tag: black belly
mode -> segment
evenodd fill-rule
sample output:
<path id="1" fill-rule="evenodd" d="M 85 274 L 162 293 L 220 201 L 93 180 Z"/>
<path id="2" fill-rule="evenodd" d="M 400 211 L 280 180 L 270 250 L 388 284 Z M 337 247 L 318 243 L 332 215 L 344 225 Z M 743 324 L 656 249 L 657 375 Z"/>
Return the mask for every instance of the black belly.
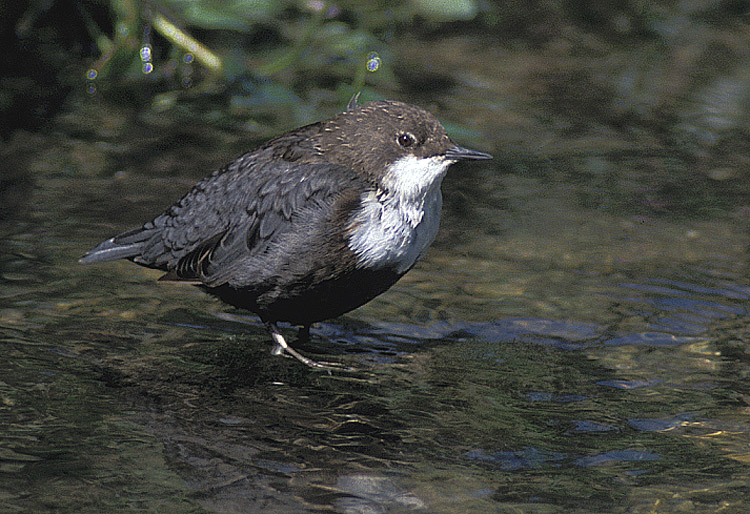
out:
<path id="1" fill-rule="evenodd" d="M 226 285 L 212 288 L 203 287 L 206 291 L 233 306 L 251 311 L 258 315 L 266 322 L 286 321 L 294 324 L 305 325 L 342 315 L 366 303 L 392 286 L 402 275 L 390 269 L 356 270 L 327 280 L 308 280 L 302 279 L 286 284 L 279 283 L 237 288 Z"/>

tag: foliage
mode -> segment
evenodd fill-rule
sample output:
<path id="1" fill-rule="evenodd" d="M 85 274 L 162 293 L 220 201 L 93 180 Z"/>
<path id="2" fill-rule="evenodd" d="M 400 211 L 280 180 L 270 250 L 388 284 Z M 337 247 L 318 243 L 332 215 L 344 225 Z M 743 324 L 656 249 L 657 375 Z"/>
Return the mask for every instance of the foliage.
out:
<path id="1" fill-rule="evenodd" d="M 152 102 L 159 110 L 173 106 L 180 96 L 210 92 L 230 92 L 230 106 L 242 110 L 247 107 L 257 110 L 267 100 L 275 104 L 299 101 L 300 96 L 325 96 L 339 104 L 361 89 L 397 89 L 389 44 L 395 30 L 417 17 L 437 23 L 471 19 L 479 10 L 474 0 L 422 0 L 411 2 L 336 3 L 319 0 L 212 0 L 165 0 L 150 2 L 139 0 L 108 0 L 112 23 L 109 33 L 87 16 L 89 33 L 96 42 L 100 55 L 86 73 L 90 92 L 94 94 L 114 83 L 149 83 L 159 91 Z M 378 96 L 374 91 L 365 91 L 365 97 Z"/>

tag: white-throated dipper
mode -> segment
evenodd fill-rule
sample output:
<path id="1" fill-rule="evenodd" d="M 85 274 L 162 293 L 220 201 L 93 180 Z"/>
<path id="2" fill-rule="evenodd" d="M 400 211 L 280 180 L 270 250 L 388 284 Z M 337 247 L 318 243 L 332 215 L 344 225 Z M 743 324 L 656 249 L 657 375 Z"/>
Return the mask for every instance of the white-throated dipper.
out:
<path id="1" fill-rule="evenodd" d="M 273 354 L 287 353 L 311 367 L 328 367 L 299 354 L 287 344 L 276 324 L 282 320 L 301 326 L 300 338 L 308 337 L 310 324 L 350 312 L 388 289 L 417 262 L 435 238 L 439 225 L 442 201 L 440 186 L 448 166 L 462 159 L 491 159 L 491 155 L 453 144 L 439 120 L 421 108 L 395 101 L 377 101 L 358 107 L 355 97 L 346 110 L 333 118 L 292 130 L 245 154 L 203 179 L 166 211 L 140 227 L 108 239 L 86 253 L 79 262 L 94 263 L 124 258 L 144 266 L 167 272 L 161 280 L 192 282 L 229 304 L 258 314 L 274 340 Z"/>

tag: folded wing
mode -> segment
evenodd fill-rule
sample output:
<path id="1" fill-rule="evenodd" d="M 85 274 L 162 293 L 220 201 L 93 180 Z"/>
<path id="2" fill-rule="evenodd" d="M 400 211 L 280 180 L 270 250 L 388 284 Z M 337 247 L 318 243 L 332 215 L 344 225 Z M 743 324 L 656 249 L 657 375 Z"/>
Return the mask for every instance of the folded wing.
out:
<path id="1" fill-rule="evenodd" d="M 229 282 L 241 266 L 247 268 L 257 263 L 259 273 L 270 264 L 264 257 L 278 240 L 289 240 L 290 233 L 310 227 L 309 217 L 330 218 L 341 201 L 358 185 L 355 174 L 345 168 L 327 163 L 298 163 L 279 160 L 260 164 L 254 154 L 247 154 L 200 182 L 179 201 L 160 215 L 137 229 L 128 231 L 103 242 L 85 254 L 80 261 L 90 263 L 126 258 L 141 265 L 168 272 L 162 279 L 196 282 L 213 287 Z"/>

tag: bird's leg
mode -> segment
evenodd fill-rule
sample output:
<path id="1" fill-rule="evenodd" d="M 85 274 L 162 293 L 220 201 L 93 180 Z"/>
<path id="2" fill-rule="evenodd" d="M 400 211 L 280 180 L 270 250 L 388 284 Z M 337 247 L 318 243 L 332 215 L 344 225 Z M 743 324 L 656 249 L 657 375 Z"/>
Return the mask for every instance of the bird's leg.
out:
<path id="1" fill-rule="evenodd" d="M 283 355 L 284 352 L 289 348 L 286 342 L 275 323 L 264 322 L 267 329 L 271 334 L 274 344 L 271 350 L 271 355 L 278 356 Z"/>
<path id="2" fill-rule="evenodd" d="M 274 344 L 271 353 L 274 355 L 279 355 L 286 353 L 308 366 L 315 369 L 338 369 L 337 365 L 332 363 L 320 363 L 304 356 L 289 346 L 286 342 L 275 323 L 271 322 L 265 322 L 265 325 L 271 334 Z"/>
<path id="3" fill-rule="evenodd" d="M 301 343 L 306 343 L 309 341 L 310 335 L 310 330 L 311 326 L 309 324 L 307 325 L 303 325 L 299 328 L 298 335 L 298 341 Z"/>

